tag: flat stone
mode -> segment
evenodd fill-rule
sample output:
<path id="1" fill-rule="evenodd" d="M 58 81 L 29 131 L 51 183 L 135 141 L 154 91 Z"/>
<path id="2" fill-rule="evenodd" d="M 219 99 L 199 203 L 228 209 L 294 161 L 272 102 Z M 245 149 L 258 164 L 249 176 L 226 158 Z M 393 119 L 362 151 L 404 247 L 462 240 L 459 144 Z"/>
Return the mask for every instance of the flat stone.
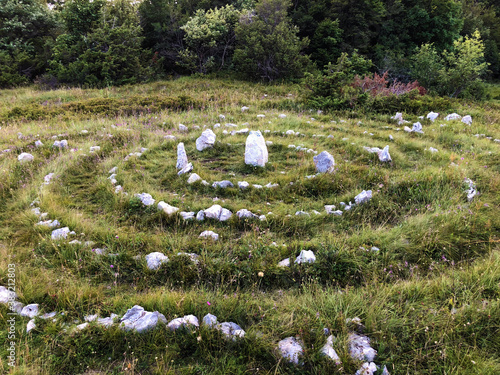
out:
<path id="1" fill-rule="evenodd" d="M 215 188 L 219 187 L 220 188 L 225 188 L 234 187 L 234 184 L 228 180 L 224 180 L 222 181 L 217 181 L 212 184 L 212 187 Z"/>

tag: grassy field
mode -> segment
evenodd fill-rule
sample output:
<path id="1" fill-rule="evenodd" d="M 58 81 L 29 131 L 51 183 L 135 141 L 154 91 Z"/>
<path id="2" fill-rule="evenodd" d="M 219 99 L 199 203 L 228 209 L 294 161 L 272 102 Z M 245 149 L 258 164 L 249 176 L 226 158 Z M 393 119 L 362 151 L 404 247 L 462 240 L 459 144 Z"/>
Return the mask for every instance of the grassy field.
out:
<path id="1" fill-rule="evenodd" d="M 28 317 L 15 316 L 16 366 L 8 366 L 8 330 L 0 329 L 0 368 L 10 374 L 354 374 L 363 362 L 350 357 L 348 334 L 362 331 L 378 354 L 373 362 L 393 374 L 500 374 L 500 151 L 500 107 L 495 99 L 488 103 L 451 102 L 454 107 L 433 122 L 402 112 L 406 121 L 423 123 L 423 134 L 405 132 L 390 116 L 355 112 L 324 114 L 310 111 L 300 100 L 301 86 L 286 85 L 273 86 L 188 77 L 174 81 L 100 90 L 70 89 L 44 92 L 29 88 L 0 91 L 0 285 L 8 286 L 10 264 L 14 264 L 18 302 L 39 304 L 41 313 L 60 312 L 56 320 L 35 318 L 36 327 L 27 333 Z M 164 314 L 167 321 L 190 314 L 202 319 L 207 312 L 238 324 L 247 332 L 244 338 L 228 341 L 219 331 L 202 326 L 198 329 L 170 331 L 163 324 L 145 333 L 122 330 L 117 322 L 108 328 L 93 323 L 81 330 L 74 328 L 89 314 L 121 316 L 135 305 Z M 184 220 L 178 213 L 171 216 L 143 204 L 133 195 L 145 192 L 185 212 L 197 212 L 218 203 L 234 213 L 227 222 Z M 269 161 L 264 169 L 244 164 L 246 134 L 229 134 L 240 129 L 261 130 L 268 144 Z M 300 365 L 289 364 L 278 352 L 278 341 L 291 336 L 300 339 L 305 351 Z M 187 184 L 188 175 L 176 175 L 177 143 L 184 142 L 192 170 L 211 185 Z M 41 220 L 32 212 L 33 206 L 76 233 L 64 241 L 51 240 L 52 228 L 34 225 Z M 363 190 L 373 190 L 373 199 L 338 216 L 326 214 L 324 205 L 335 205 L 338 210 Z M 335 173 L 315 175 L 314 152 L 328 151 L 336 160 Z M 198 152 L 194 144 L 206 125 L 218 135 L 214 148 Z M 325 328 L 335 336 L 334 347 L 343 362 L 339 365 L 319 353 L 326 341 Z M 162 251 L 170 260 L 155 271 L 147 269 L 145 255 Z M 384 148 L 387 144 L 393 161 L 385 164 L 363 146 Z M 312 250 L 316 256 L 315 264 L 292 264 L 301 250 Z M 443 119 L 451 112 L 472 116 L 472 125 Z M 244 208 L 267 219 L 240 219 L 234 214 Z M 466 178 L 475 182 L 479 194 L 468 202 Z M 205 229 L 219 233 L 219 241 L 198 237 Z M 7 305 L 0 304 L 0 319 L 6 327 L 9 311 Z M 212 188 L 213 181 L 230 180 L 234 188 Z M 19 163 L 18 154 L 32 153 L 34 162 Z M 54 140 L 68 140 L 68 149 L 53 147 Z M 117 167 L 115 187 L 108 178 L 111 168 Z M 278 262 L 290 257 L 292 267 L 278 267 Z M 241 191 L 236 182 L 247 181 L 252 187 Z M 178 252 L 198 254 L 197 263 Z M 189 132 L 178 132 L 179 123 L 188 126 Z M 44 184 L 44 176 L 54 173 L 50 184 Z M 273 188 L 252 188 L 270 183 L 279 185 Z M 140 157 L 125 157 L 144 148 Z M 117 184 L 129 195 L 114 192 Z M 362 327 L 349 321 L 359 316 Z M 286 135 L 288 129 L 301 134 Z"/>

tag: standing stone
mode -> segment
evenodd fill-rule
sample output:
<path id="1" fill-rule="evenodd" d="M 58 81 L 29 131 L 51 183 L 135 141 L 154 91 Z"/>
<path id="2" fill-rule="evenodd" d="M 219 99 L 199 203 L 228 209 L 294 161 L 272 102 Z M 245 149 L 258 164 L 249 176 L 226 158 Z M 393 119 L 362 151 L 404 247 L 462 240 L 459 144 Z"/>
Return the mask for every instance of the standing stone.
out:
<path id="1" fill-rule="evenodd" d="M 196 141 L 196 147 L 198 151 L 202 151 L 207 148 L 212 148 L 214 144 L 216 139 L 216 135 L 215 134 L 212 130 L 208 129 L 204 131 L 203 131 L 201 135 Z"/>
<path id="2" fill-rule="evenodd" d="M 177 162 L 176 167 L 178 170 L 182 170 L 188 163 L 187 155 L 185 151 L 184 145 L 182 142 L 178 144 L 177 149 Z"/>
<path id="3" fill-rule="evenodd" d="M 322 151 L 319 155 L 313 157 L 314 162 L 316 167 L 316 171 L 320 173 L 330 173 L 334 171 L 335 163 L 333 156 L 326 151 Z"/>
<path id="4" fill-rule="evenodd" d="M 389 147 L 388 145 L 384 147 L 384 149 L 379 152 L 378 153 L 379 160 L 382 162 L 388 162 L 392 161 L 391 157 L 389 153 Z"/>
<path id="5" fill-rule="evenodd" d="M 246 141 L 245 156 L 245 164 L 249 165 L 256 166 L 264 167 L 268 159 L 268 152 L 266 144 L 263 136 L 260 131 L 250 131 Z"/>

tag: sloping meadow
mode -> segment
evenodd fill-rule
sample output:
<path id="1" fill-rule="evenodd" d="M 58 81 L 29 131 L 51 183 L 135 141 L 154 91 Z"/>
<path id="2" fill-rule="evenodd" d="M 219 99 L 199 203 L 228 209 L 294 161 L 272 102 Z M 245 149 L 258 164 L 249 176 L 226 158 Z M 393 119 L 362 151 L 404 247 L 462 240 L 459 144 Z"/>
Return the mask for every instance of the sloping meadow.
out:
<path id="1" fill-rule="evenodd" d="M 9 366 L 7 344 L 0 347 L 1 365 L 7 372 L 56 374 L 102 373 L 187 374 L 272 373 L 354 374 L 367 361 L 391 373 L 499 374 L 500 261 L 498 244 L 500 192 L 500 111 L 492 106 L 454 102 L 454 108 L 431 121 L 426 113 L 402 115 L 407 124 L 387 116 L 349 112 L 326 114 L 305 110 L 298 100 L 299 86 L 268 86 L 192 78 L 118 89 L 39 92 L 29 89 L 3 91 L 0 100 L 4 105 L 0 135 L 0 286 L 6 286 L 13 277 L 8 265 L 15 265 L 16 300 L 25 305 L 38 304 L 39 312 L 27 327 L 31 317 L 16 315 L 16 366 Z M 209 313 L 240 326 L 245 336 L 229 339 L 223 331 L 206 326 L 172 330 L 160 322 L 146 332 L 122 329 L 119 319 L 135 305 L 163 314 L 167 321 L 192 314 L 200 320 Z M 249 131 L 260 131 L 267 143 L 268 161 L 263 168 L 245 164 L 245 144 Z M 357 358 L 352 352 L 352 333 L 365 335 L 377 353 L 376 358 Z M 293 336 L 303 346 L 296 364 L 278 348 L 279 340 Z M 317 173 L 313 157 L 325 150 L 335 158 L 335 168 L 329 173 Z M 199 219 L 196 214 L 217 204 L 233 213 L 227 220 Z M 178 176 L 177 161 L 178 145 L 182 142 L 193 170 Z M 198 151 L 195 140 L 208 128 L 217 135 L 213 147 Z M 339 362 L 320 353 L 330 334 Z M 151 268 L 146 255 L 160 252 L 169 259 Z M 104 318 L 117 313 L 114 323 L 104 327 L 88 317 L 94 314 Z M 365 149 L 389 147 L 391 161 L 381 162 L 377 153 Z M 315 262 L 301 264 L 294 260 L 305 250 L 313 251 Z M 472 123 L 444 119 L 452 112 L 472 116 Z M 371 199 L 357 205 L 354 198 L 363 191 L 371 191 Z M 179 210 L 170 214 L 156 207 L 162 201 Z M 135 194 L 149 193 L 155 204 L 146 205 Z M 8 304 L 0 304 L 1 320 L 10 318 Z M 403 130 L 420 121 L 423 133 Z M 241 218 L 235 213 L 247 209 L 255 216 Z M 199 237 L 203 231 L 213 231 L 219 238 Z M 233 187 L 212 186 L 223 179 L 231 182 Z M 55 318 L 41 319 L 44 313 L 56 312 Z M 61 238 L 53 231 L 69 228 Z M 201 179 L 187 183 L 193 172 Z M 278 265 L 288 257 L 290 266 Z M 0 337 L 7 343 L 7 330 Z"/>

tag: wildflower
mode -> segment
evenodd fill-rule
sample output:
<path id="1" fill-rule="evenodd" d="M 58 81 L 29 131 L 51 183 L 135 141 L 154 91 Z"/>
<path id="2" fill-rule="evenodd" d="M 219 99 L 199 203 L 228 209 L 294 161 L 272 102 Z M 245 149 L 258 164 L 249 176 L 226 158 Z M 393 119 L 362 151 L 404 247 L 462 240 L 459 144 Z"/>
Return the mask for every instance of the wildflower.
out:
<path id="1" fill-rule="evenodd" d="M 258 273 L 259 278 L 260 277 L 263 277 L 264 275 L 264 274 L 262 271 Z"/>
<path id="2" fill-rule="evenodd" d="M 114 268 L 114 265 L 110 265 L 110 268 Z"/>
<path id="3" fill-rule="evenodd" d="M 212 304 L 208 301 L 207 300 L 207 305 L 211 306 L 210 305 Z"/>

